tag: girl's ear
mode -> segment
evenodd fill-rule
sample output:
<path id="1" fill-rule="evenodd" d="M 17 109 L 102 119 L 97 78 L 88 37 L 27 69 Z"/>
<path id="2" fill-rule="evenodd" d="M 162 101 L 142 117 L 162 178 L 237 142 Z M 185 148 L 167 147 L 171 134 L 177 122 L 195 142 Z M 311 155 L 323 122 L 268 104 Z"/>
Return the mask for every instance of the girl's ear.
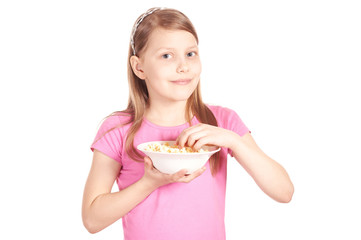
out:
<path id="1" fill-rule="evenodd" d="M 133 71 L 137 77 L 143 80 L 145 79 L 145 75 L 143 69 L 142 71 L 141 63 L 140 59 L 136 56 L 131 56 L 130 61 L 131 66 Z"/>

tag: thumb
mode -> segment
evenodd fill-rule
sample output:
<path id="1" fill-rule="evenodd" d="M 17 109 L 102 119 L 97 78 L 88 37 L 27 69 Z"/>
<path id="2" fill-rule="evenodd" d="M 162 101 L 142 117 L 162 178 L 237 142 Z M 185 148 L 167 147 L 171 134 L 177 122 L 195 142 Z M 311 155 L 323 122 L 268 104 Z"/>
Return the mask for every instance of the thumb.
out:
<path id="1" fill-rule="evenodd" d="M 146 156 L 144 159 L 144 167 L 147 169 L 152 169 L 153 165 L 151 159 L 150 158 Z"/>

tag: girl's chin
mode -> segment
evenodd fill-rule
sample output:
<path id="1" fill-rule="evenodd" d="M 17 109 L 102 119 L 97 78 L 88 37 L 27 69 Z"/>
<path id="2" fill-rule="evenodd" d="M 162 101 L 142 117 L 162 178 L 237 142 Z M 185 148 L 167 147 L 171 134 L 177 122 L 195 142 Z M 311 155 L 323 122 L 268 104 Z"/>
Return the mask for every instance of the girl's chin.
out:
<path id="1" fill-rule="evenodd" d="M 174 99 L 176 101 L 187 101 L 194 91 L 189 91 L 191 92 L 184 93 L 184 90 L 183 92 L 179 92 L 175 91 L 172 95 L 172 99 Z"/>

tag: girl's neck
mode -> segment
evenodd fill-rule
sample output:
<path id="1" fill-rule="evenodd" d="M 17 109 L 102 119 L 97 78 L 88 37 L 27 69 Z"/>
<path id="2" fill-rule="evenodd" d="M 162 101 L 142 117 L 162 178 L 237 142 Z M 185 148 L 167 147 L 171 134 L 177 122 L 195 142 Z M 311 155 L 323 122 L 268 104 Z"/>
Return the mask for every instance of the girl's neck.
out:
<path id="1" fill-rule="evenodd" d="M 182 102 L 167 103 L 159 104 L 150 104 L 150 105 L 146 110 L 145 114 L 145 118 L 149 121 L 157 125 L 164 126 L 176 126 L 181 125 L 187 122 L 186 115 L 185 117 L 186 105 L 186 101 Z"/>

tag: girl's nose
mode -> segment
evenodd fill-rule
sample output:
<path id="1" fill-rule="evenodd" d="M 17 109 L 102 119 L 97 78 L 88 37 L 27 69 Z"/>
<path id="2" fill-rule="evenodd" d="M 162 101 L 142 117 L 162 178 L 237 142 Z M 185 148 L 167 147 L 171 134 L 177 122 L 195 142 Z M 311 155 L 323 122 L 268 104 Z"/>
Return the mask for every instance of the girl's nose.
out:
<path id="1" fill-rule="evenodd" d="M 178 73 L 187 72 L 189 71 L 189 67 L 187 61 L 185 59 L 181 59 L 177 68 L 177 71 Z"/>

